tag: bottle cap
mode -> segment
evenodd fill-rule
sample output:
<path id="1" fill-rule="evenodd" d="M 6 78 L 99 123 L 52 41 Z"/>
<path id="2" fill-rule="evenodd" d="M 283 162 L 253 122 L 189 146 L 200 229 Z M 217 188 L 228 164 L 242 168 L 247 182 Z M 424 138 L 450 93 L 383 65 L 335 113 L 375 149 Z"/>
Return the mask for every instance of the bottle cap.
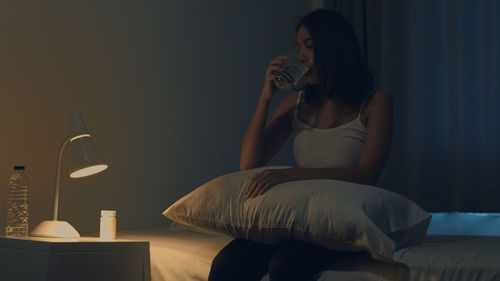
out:
<path id="1" fill-rule="evenodd" d="M 107 217 L 111 216 L 112 217 L 116 216 L 116 210 L 101 210 L 101 216 L 105 216 Z"/>
<path id="2" fill-rule="evenodd" d="M 14 166 L 14 170 L 23 170 L 24 171 L 25 170 L 25 166 Z"/>

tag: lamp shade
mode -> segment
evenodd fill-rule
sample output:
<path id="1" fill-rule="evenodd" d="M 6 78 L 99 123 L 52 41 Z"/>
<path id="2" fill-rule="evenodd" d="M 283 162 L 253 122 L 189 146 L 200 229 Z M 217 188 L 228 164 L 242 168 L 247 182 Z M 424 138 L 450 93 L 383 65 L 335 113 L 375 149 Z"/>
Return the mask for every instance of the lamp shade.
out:
<path id="1" fill-rule="evenodd" d="M 104 159 L 102 155 L 95 144 L 92 140 L 82 115 L 78 113 L 68 116 L 67 120 L 70 132 L 70 151 L 69 172 L 71 178 L 76 178 L 88 176 L 103 171 L 108 167 L 105 163 Z"/>
<path id="2" fill-rule="evenodd" d="M 90 135 L 83 117 L 81 113 L 76 113 L 69 115 L 67 118 L 68 125 L 70 133 L 70 138 L 73 138 L 84 135 Z"/>
<path id="3" fill-rule="evenodd" d="M 69 172 L 71 178 L 76 178 L 83 177 L 97 173 L 106 169 L 108 166 L 106 165 L 102 155 L 95 144 L 89 136 L 84 136 L 71 141 L 70 150 Z"/>

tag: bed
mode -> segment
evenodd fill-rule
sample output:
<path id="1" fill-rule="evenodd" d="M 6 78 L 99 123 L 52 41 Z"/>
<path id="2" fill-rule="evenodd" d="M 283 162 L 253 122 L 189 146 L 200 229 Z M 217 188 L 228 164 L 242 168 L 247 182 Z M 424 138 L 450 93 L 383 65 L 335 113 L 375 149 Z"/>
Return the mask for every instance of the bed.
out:
<path id="1" fill-rule="evenodd" d="M 343 260 L 330 265 L 320 276 L 319 281 L 331 281 L 336 280 L 351 281 L 443 281 L 447 280 L 460 281 L 487 281 L 500 280 L 500 236 L 483 236 L 473 235 L 485 228 L 478 227 L 476 232 L 470 229 L 463 235 L 443 235 L 448 228 L 443 227 L 443 218 L 436 215 L 429 229 L 429 234 L 422 245 L 410 247 L 394 252 L 394 260 L 403 265 L 388 264 L 375 261 L 364 254 L 356 253 L 349 255 Z M 199 232 L 173 223 L 172 226 L 158 229 L 126 231 L 119 233 L 119 238 L 135 240 L 150 240 L 151 270 L 152 281 L 196 281 L 203 281 L 207 280 L 212 260 L 216 255 L 232 238 L 225 235 Z M 454 224 L 456 229 L 460 222 L 457 218 L 445 217 L 449 224 Z M 268 281 L 268 275 L 262 279 Z M 462 225 L 459 229 L 466 229 Z"/>

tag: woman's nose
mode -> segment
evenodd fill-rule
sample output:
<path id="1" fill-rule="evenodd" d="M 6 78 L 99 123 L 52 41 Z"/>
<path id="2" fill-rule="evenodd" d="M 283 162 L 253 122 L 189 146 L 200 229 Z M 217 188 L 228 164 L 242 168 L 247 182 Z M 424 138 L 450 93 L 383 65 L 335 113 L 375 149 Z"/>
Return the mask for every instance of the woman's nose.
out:
<path id="1" fill-rule="evenodd" d="M 303 63 L 307 61 L 307 59 L 305 55 L 304 54 L 300 54 L 300 52 L 297 56 L 297 61 L 298 59 L 299 63 Z"/>
<path id="2" fill-rule="evenodd" d="M 297 53 L 297 59 L 300 61 L 305 61 L 307 58 L 305 54 L 304 53 L 304 49 L 302 48 L 300 48 Z"/>

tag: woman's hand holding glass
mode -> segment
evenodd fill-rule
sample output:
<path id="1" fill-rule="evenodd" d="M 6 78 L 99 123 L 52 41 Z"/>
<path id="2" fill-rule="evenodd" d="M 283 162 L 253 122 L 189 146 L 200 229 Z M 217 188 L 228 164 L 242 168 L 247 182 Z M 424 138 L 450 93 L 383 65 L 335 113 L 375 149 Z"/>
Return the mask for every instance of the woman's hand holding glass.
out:
<path id="1" fill-rule="evenodd" d="M 281 90 L 286 89 L 299 85 L 299 81 L 304 75 L 308 70 L 308 68 L 300 64 L 298 60 L 298 50 L 293 49 L 288 51 L 286 55 L 277 57 L 271 62 L 267 70 L 266 75 L 266 79 L 264 87 L 264 92 L 268 94 L 268 98 L 272 98 L 274 94 Z"/>
<path id="2" fill-rule="evenodd" d="M 276 72 L 285 70 L 288 65 L 286 61 L 290 58 L 286 56 L 279 56 L 272 60 L 267 69 L 266 73 L 265 82 L 263 88 L 263 92 L 266 96 L 266 98 L 271 99 L 275 94 L 281 90 L 277 85 L 278 81 L 275 75 Z"/>

